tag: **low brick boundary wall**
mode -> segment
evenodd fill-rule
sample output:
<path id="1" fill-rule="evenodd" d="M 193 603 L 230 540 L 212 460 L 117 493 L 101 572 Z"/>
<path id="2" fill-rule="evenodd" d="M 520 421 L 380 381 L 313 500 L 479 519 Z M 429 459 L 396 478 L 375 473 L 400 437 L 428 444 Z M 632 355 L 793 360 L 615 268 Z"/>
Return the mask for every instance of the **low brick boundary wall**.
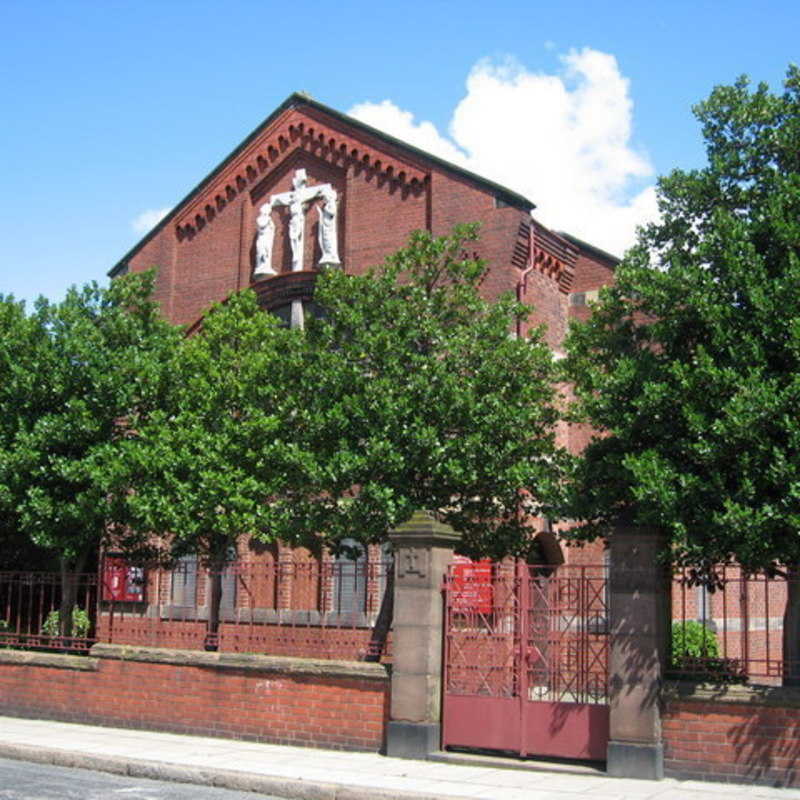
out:
<path id="1" fill-rule="evenodd" d="M 763 784 L 777 786 L 800 786 L 800 689 L 739 686 L 714 686 L 673 681 L 665 686 L 663 694 L 664 707 L 662 719 L 665 762 L 665 774 L 672 777 Z"/>
<path id="2" fill-rule="evenodd" d="M 338 749 L 376 751 L 383 747 L 390 686 L 387 670 L 380 664 L 223 653 L 216 653 L 98 644 L 93 647 L 88 657 L 6 650 L 0 650 L 0 714 L 245 739 L 282 744 L 330 747 Z"/>

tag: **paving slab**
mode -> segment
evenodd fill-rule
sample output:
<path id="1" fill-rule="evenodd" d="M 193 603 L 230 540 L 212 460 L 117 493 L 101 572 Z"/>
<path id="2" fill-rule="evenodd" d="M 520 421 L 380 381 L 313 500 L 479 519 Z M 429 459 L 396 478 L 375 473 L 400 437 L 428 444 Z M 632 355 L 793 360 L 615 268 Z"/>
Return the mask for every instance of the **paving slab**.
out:
<path id="1" fill-rule="evenodd" d="M 143 778 L 147 777 L 268 794 L 291 800 L 514 800 L 577 800 L 583 796 L 596 800 L 723 800 L 800 800 L 800 790 L 667 779 L 659 782 L 611 778 L 601 773 L 596 766 L 566 765 L 466 757 L 450 764 L 444 754 L 440 760 L 410 761 L 368 753 L 355 753 L 300 747 L 292 747 L 133 729 L 118 729 L 50 721 L 0 717 L 0 757 L 103 771 Z"/>

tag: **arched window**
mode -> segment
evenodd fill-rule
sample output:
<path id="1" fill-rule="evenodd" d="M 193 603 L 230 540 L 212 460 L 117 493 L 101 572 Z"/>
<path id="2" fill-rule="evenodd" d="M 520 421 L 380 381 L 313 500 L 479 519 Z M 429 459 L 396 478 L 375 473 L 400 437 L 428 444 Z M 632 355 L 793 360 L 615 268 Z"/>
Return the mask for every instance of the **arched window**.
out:
<path id="1" fill-rule="evenodd" d="M 286 303 L 267 310 L 278 318 L 282 327 L 289 328 L 304 328 L 309 318 L 322 318 L 324 315 L 324 311 L 321 306 L 314 302 L 309 300 L 295 300 L 291 303 Z"/>
<path id="2" fill-rule="evenodd" d="M 193 554 L 179 558 L 172 570 L 171 577 L 171 604 L 176 607 L 187 608 L 194 608 L 198 606 L 197 589 L 197 581 L 199 569 L 198 555 Z M 236 606 L 237 572 L 237 554 L 235 548 L 231 547 L 228 553 L 226 564 L 222 576 L 222 594 L 220 604 L 221 609 L 233 610 Z M 205 591 L 206 604 L 210 601 L 210 586 L 206 586 Z"/>
<path id="3" fill-rule="evenodd" d="M 253 286 L 262 308 L 278 317 L 282 325 L 293 328 L 303 328 L 310 317 L 318 317 L 322 315 L 322 310 L 313 300 L 317 272 L 286 272 L 256 282 Z"/>

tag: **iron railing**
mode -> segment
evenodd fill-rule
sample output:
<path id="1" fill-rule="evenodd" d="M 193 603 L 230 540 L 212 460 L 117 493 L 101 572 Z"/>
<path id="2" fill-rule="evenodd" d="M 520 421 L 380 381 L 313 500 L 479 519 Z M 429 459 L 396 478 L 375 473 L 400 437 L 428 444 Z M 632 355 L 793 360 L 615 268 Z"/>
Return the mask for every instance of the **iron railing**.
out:
<path id="1" fill-rule="evenodd" d="M 672 643 L 669 669 L 673 676 L 708 681 L 776 685 L 796 681 L 800 674 L 800 660 L 794 659 L 785 647 L 784 627 L 790 590 L 797 591 L 796 578 L 789 579 L 784 571 L 748 573 L 736 564 L 724 564 L 702 569 L 685 567 L 675 571 L 672 587 Z M 797 636 L 798 632 L 787 631 L 787 635 Z"/>
<path id="2" fill-rule="evenodd" d="M 96 614 L 98 591 L 97 574 L 68 574 L 36 572 L 0 572 L 0 648 L 10 648 L 86 652 L 96 640 Z"/>
<path id="3" fill-rule="evenodd" d="M 124 592 L 111 592 L 104 586 L 98 614 L 98 640 L 107 642 L 188 649 L 199 649 L 352 660 L 389 660 L 391 651 L 391 561 L 372 563 L 341 560 L 273 561 L 233 562 L 217 573 L 199 566 L 195 559 L 185 559 L 172 570 L 159 569 L 137 570 L 133 581 L 139 580 L 140 588 L 126 586 Z M 214 578 L 219 578 L 221 595 L 216 622 L 210 600 Z"/>

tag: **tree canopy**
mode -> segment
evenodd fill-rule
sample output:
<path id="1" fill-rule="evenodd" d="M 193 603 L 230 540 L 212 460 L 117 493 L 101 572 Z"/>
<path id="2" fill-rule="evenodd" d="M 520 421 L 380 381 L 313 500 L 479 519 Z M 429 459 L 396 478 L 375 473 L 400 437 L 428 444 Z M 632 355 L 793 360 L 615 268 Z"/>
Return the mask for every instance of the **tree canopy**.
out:
<path id="1" fill-rule="evenodd" d="M 296 446 L 291 455 L 293 480 L 276 504 L 286 525 L 282 537 L 300 542 L 322 532 L 331 544 L 353 536 L 361 541 L 379 541 L 418 509 L 430 509 L 463 534 L 462 551 L 475 555 L 499 555 L 524 551 L 530 544 L 531 516 L 549 509 L 557 489 L 561 457 L 553 438 L 557 416 L 552 355 L 536 330 L 524 341 L 511 336 L 516 319 L 528 311 L 509 296 L 490 303 L 480 296 L 480 284 L 487 268 L 485 262 L 464 257 L 464 247 L 478 235 L 476 226 L 461 226 L 444 238 L 416 231 L 407 245 L 363 277 L 330 270 L 319 276 L 314 301 L 325 310 L 322 318 L 310 321 L 303 342 L 304 354 L 293 379 Z"/>
<path id="2" fill-rule="evenodd" d="M 179 332 L 160 318 L 156 305 L 149 299 L 154 275 L 147 273 L 121 279 L 105 290 L 92 283 L 80 290 L 73 287 L 59 304 L 39 298 L 30 314 L 22 303 L 8 297 L 0 298 L 0 506 L 15 533 L 27 536 L 34 544 L 57 554 L 66 570 L 76 571 L 93 562 L 105 531 L 108 511 L 104 472 L 110 446 L 121 437 L 121 421 L 135 409 L 141 414 L 158 402 L 160 362 L 179 340 Z"/>
<path id="3" fill-rule="evenodd" d="M 484 262 L 463 258 L 464 244 L 478 236 L 475 226 L 464 226 L 445 238 L 419 232 L 381 267 L 359 277 L 328 269 L 318 277 L 314 302 L 325 311 L 302 331 L 282 328 L 274 318 L 261 312 L 251 291 L 234 296 L 208 313 L 201 331 L 186 341 L 167 369 L 170 385 L 163 408 L 141 422 L 133 418 L 111 489 L 116 503 L 113 518 L 124 521 L 130 548 L 135 531 L 159 534 L 171 557 L 193 552 L 218 565 L 239 534 L 318 549 L 322 544 L 336 549 L 345 538 L 377 543 L 418 509 L 434 510 L 465 535 L 463 549 L 474 554 L 503 555 L 529 547 L 531 515 L 550 507 L 562 459 L 553 439 L 556 415 L 552 356 L 536 330 L 528 340 L 518 342 L 509 333 L 525 309 L 509 297 L 490 304 L 480 296 L 479 285 L 486 268 Z"/>
<path id="4" fill-rule="evenodd" d="M 272 499 L 286 487 L 288 457 L 293 447 L 294 412 L 286 378 L 294 367 L 299 332 L 285 330 L 259 308 L 254 292 L 245 291 L 212 308 L 204 318 L 201 330 L 183 342 L 163 368 L 166 383 L 161 405 L 143 418 L 135 413 L 130 420 L 130 434 L 118 449 L 107 485 L 118 547 L 134 558 L 171 563 L 184 555 L 195 555 L 211 575 L 207 647 L 213 647 L 218 630 L 226 564 L 234 559 L 239 538 L 245 534 L 270 542 L 282 531 L 279 506 Z"/>
<path id="5" fill-rule="evenodd" d="M 568 341 L 567 374 L 575 387 L 577 416 L 600 431 L 583 454 L 573 486 L 572 516 L 590 520 L 578 534 L 589 537 L 605 531 L 614 517 L 627 510 L 641 523 L 659 525 L 671 533 L 672 557 L 689 565 L 735 559 L 749 569 L 800 563 L 800 206 L 800 69 L 791 67 L 782 93 L 774 94 L 764 84 L 752 89 L 746 79 L 718 88 L 695 109 L 707 147 L 708 166 L 694 171 L 674 171 L 658 183 L 660 220 L 645 228 L 618 268 L 614 285 L 603 291 L 589 322 L 574 326 Z"/>
<path id="6" fill-rule="evenodd" d="M 112 500 L 112 516 L 119 526 L 119 542 L 127 552 L 139 552 L 167 561 L 194 553 L 211 566 L 221 567 L 239 536 L 248 533 L 269 541 L 282 531 L 273 498 L 284 490 L 287 480 L 286 464 L 293 445 L 294 413 L 287 377 L 297 366 L 298 332 L 282 329 L 275 318 L 261 310 L 252 291 L 245 291 L 210 309 L 200 331 L 184 341 L 163 366 L 166 386 L 160 407 L 142 418 L 135 413 L 130 420 L 130 435 L 121 443 L 108 486 Z"/>
<path id="7" fill-rule="evenodd" d="M 440 239 L 420 232 L 382 267 L 358 278 L 332 269 L 319 275 L 314 302 L 325 311 L 302 330 L 289 330 L 259 308 L 254 292 L 245 291 L 210 309 L 200 330 L 177 347 L 163 367 L 164 383 L 160 406 L 141 415 L 134 409 L 107 473 L 110 516 L 116 523 L 117 544 L 126 552 L 168 560 L 195 553 L 212 573 L 209 634 L 218 630 L 223 570 L 241 534 L 266 543 L 277 540 L 318 550 L 325 545 L 337 551 L 345 539 L 378 543 L 417 509 L 431 509 L 464 534 L 463 550 L 475 555 L 523 552 L 530 546 L 531 515 L 548 508 L 557 487 L 561 456 L 553 440 L 556 420 L 553 360 L 538 331 L 522 342 L 509 335 L 524 308 L 508 297 L 491 304 L 479 296 L 484 263 L 461 257 L 465 244 L 478 234 L 472 225 Z"/>
<path id="8" fill-rule="evenodd" d="M 314 302 L 325 311 L 303 331 L 283 328 L 277 318 L 262 312 L 253 293 L 245 290 L 208 311 L 200 331 L 188 338 L 162 320 L 150 298 L 153 274 L 133 275 L 114 281 L 110 288 L 72 289 L 60 305 L 39 300 L 31 314 L 11 298 L 0 298 L 0 504 L 8 531 L 58 555 L 65 575 L 88 566 L 103 542 L 135 559 L 170 561 L 194 553 L 219 576 L 239 536 L 338 550 L 344 539 L 378 543 L 417 509 L 433 510 L 462 533 L 464 553 L 500 556 L 529 549 L 533 515 L 549 512 L 558 491 L 563 455 L 555 444 L 556 402 L 553 359 L 538 330 L 522 341 L 511 334 L 527 310 L 509 296 L 490 303 L 479 294 L 486 264 L 463 256 L 466 244 L 477 237 L 476 226 L 463 226 L 444 238 L 419 232 L 381 267 L 359 277 L 328 269 L 319 276 Z M 212 585 L 212 606 L 219 609 L 219 581 Z M 61 614 L 67 621 L 69 596 Z"/>

